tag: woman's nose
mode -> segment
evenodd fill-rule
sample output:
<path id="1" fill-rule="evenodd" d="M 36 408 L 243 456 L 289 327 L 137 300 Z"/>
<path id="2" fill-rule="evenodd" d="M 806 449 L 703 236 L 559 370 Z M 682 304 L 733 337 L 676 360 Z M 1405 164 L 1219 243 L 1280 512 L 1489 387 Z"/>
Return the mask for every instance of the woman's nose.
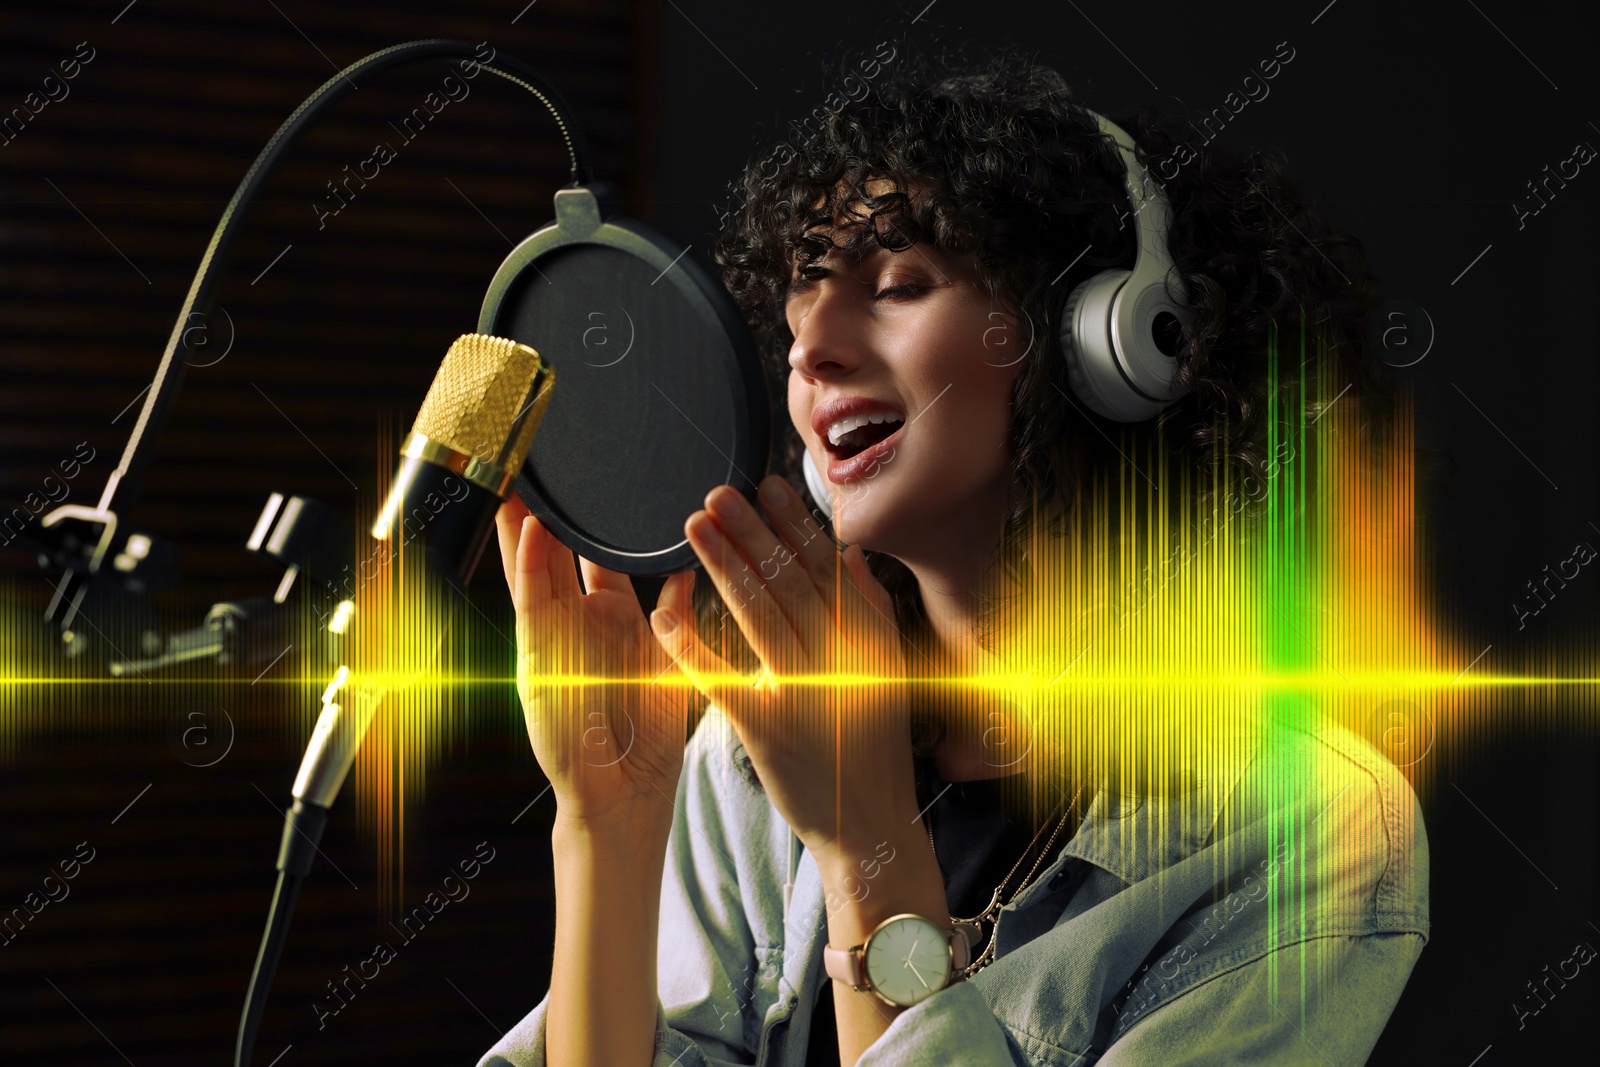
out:
<path id="1" fill-rule="evenodd" d="M 802 320 L 787 358 L 791 368 L 809 380 L 827 379 L 850 373 L 860 365 L 863 359 L 859 329 L 852 322 L 848 306 L 839 293 L 831 293 L 817 298 Z"/>

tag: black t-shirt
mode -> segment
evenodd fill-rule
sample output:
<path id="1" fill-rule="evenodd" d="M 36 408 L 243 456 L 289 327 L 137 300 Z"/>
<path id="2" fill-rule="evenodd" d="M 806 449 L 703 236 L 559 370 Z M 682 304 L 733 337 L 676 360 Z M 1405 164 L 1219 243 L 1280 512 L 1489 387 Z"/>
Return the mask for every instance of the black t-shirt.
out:
<path id="1" fill-rule="evenodd" d="M 918 760 L 918 804 L 929 805 L 924 819 L 930 826 L 951 912 L 960 918 L 975 916 L 987 906 L 995 888 L 1029 848 L 1037 829 L 1024 798 L 1018 797 L 1009 776 L 952 783 L 941 781 L 931 761 Z M 840 1067 L 832 980 L 822 981 L 810 1030 L 806 1067 Z M 1037 817 L 1048 824 L 1032 854 L 1043 848 L 1061 814 L 1058 800 L 1053 814 L 1045 804 Z M 1038 870 L 1044 870 L 1072 835 L 1073 827 L 1064 826 Z M 1033 866 L 1031 857 L 1013 876 L 1002 899 L 1009 900 Z"/>

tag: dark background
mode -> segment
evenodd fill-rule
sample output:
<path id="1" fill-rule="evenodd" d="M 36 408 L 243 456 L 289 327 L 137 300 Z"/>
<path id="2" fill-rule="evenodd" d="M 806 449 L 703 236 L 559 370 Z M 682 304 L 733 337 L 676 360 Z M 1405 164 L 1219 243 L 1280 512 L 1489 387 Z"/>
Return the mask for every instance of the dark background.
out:
<path id="1" fill-rule="evenodd" d="M 1422 500 L 1437 620 L 1466 647 L 1488 649 L 1474 673 L 1524 668 L 1594 675 L 1597 580 L 1586 571 L 1521 631 L 1508 602 L 1582 540 L 1600 546 L 1595 401 L 1596 182 L 1589 165 L 1520 229 L 1510 202 L 1582 140 L 1600 148 L 1591 42 L 1568 5 L 1467 2 L 1413 7 L 1362 0 L 1179 6 L 991 3 L 746 5 L 721 2 L 354 3 L 109 1 L 5 6 L 0 18 L 0 111 L 10 110 L 85 39 L 96 57 L 0 154 L 0 500 L 19 501 L 84 440 L 97 452 L 71 486 L 71 502 L 93 503 L 116 458 L 216 217 L 254 153 L 292 108 L 335 69 L 387 44 L 427 35 L 482 40 L 540 66 L 576 106 L 601 174 L 622 186 L 628 211 L 704 252 L 739 166 L 837 88 L 828 57 L 890 39 L 908 50 L 1003 39 L 1025 41 L 1107 113 L 1158 101 L 1208 111 L 1285 40 L 1297 55 L 1223 133 L 1225 144 L 1280 147 L 1323 210 L 1363 239 L 1388 296 L 1422 308 L 1435 336 L 1422 362 L 1397 372 L 1417 395 L 1420 442 L 1452 458 L 1455 470 Z M 171 628 L 194 625 L 212 600 L 268 592 L 277 575 L 241 550 L 266 493 L 286 489 L 352 509 L 379 473 L 451 338 L 473 326 L 487 281 L 511 244 L 544 223 L 565 168 L 551 124 L 509 87 L 480 79 L 321 231 L 309 206 L 445 73 L 421 68 L 365 84 L 301 145 L 255 213 L 217 300 L 231 315 L 228 357 L 190 374 L 136 520 L 182 545 L 185 584 L 156 598 Z M 7 1063 L 224 1063 L 267 904 L 279 816 L 309 723 L 290 682 L 188 692 L 172 686 L 0 694 L 0 905 L 9 910 L 84 839 L 97 857 L 0 955 L 0 1059 Z M 508 686 L 486 686 L 458 701 L 403 829 L 378 820 L 403 845 L 404 885 L 379 861 L 370 818 L 341 803 L 300 906 L 257 1053 L 261 1065 L 360 1062 L 470 1063 L 544 994 L 550 956 L 549 803 Z M 1433 935 L 1371 1062 L 1518 1063 L 1590 1055 L 1600 981 L 1585 970 L 1519 1030 L 1512 1004 L 1581 940 L 1599 945 L 1594 697 L 1572 687 L 1508 696 L 1470 724 L 1451 724 L 1415 770 L 1432 848 Z M 309 1002 L 385 937 L 395 898 L 414 904 L 484 840 L 497 851 L 474 885 L 321 1031 Z M 509 604 L 494 565 L 473 584 L 481 621 L 458 635 L 483 662 L 510 665 Z M 195 706 L 225 708 L 232 749 L 208 768 L 177 740 Z M 47 592 L 26 553 L 0 549 L 11 602 L 36 611 Z"/>

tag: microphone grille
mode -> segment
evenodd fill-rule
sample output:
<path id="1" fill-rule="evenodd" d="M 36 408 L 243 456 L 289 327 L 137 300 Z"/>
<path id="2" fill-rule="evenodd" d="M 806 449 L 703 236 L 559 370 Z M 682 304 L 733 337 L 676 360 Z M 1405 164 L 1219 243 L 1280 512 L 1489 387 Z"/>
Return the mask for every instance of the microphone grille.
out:
<path id="1" fill-rule="evenodd" d="M 416 417 L 413 432 L 458 451 L 491 462 L 506 462 L 519 467 L 527 452 L 554 374 L 531 346 L 489 334 L 463 334 L 450 346 Z M 512 436 L 520 418 L 536 405 L 539 409 L 532 418 L 524 419 L 514 441 Z M 538 397 L 532 392 L 536 384 L 540 387 Z"/>

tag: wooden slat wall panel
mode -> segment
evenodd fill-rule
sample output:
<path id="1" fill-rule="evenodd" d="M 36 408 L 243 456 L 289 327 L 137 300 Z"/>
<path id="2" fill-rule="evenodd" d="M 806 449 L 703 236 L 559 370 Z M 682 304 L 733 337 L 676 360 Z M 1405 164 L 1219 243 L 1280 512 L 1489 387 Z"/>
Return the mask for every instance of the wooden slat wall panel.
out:
<path id="1" fill-rule="evenodd" d="M 0 117 L 85 39 L 99 54 L 0 154 L 0 502 L 18 502 L 84 440 L 98 453 L 71 484 L 71 502 L 95 501 L 137 415 L 128 405 L 149 381 L 217 217 L 255 153 L 296 104 L 340 66 L 396 41 L 435 36 L 480 40 L 533 62 L 569 96 L 589 137 L 598 174 L 620 185 L 630 213 L 646 218 L 656 6 L 628 0 L 551 0 L 525 1 L 428 4 L 407 0 L 214 4 L 193 0 L 139 0 L 112 24 L 125 2 L 68 1 L 0 9 Z M 444 66 L 393 73 L 363 86 L 301 144 L 249 221 L 218 297 L 237 327 L 233 350 L 218 365 L 191 370 L 133 521 L 179 543 L 184 585 L 155 599 L 169 628 L 195 626 L 212 600 L 269 593 L 277 575 L 242 549 L 258 509 L 273 489 L 309 494 L 350 513 L 359 501 L 343 473 L 368 492 L 392 459 L 378 453 L 383 429 L 407 426 L 450 340 L 473 327 L 485 287 L 512 243 L 544 224 L 567 164 L 552 122 L 522 91 L 486 75 L 407 144 L 390 128 L 446 75 Z M 10 912 L 81 839 L 98 849 L 64 901 L 52 904 L 0 952 L 0 1064 L 226 1063 L 268 900 L 284 799 L 303 745 L 294 688 L 268 682 L 221 692 L 238 734 L 227 757 L 211 769 L 185 765 L 172 742 L 201 687 L 88 688 L 39 697 L 33 726 L 0 748 L 0 912 Z M 300 906 L 255 1060 L 259 1064 L 469 1064 L 542 996 L 550 972 L 549 798 L 511 823 L 543 787 L 508 690 L 464 699 L 447 743 L 429 767 L 427 801 L 406 812 L 403 899 L 413 905 L 483 839 L 498 850 L 466 901 L 453 905 L 342 1013 L 320 1028 L 310 1002 L 385 935 L 376 844 L 347 786 Z M 320 232 L 312 208 L 328 180 L 369 155 L 376 141 L 394 143 L 399 156 Z M 0 584 L 36 611 L 49 593 L 30 555 L 0 547 Z M 511 628 L 496 565 L 476 582 L 482 633 Z M 490 634 L 472 649 L 473 662 L 497 664 L 508 650 Z"/>

